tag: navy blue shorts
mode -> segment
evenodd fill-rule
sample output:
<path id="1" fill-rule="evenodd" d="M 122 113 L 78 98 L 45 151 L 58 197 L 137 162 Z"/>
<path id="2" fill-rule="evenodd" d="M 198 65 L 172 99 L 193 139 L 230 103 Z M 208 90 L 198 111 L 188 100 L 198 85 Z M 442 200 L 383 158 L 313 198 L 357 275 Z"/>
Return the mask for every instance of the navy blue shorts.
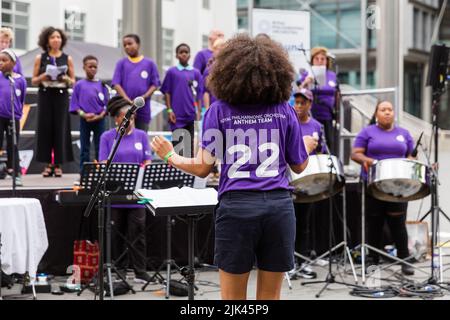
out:
<path id="1" fill-rule="evenodd" d="M 267 192 L 228 192 L 223 194 L 216 211 L 215 224 L 215 263 L 219 269 L 232 274 L 242 274 L 250 272 L 255 264 L 259 270 L 271 272 L 286 272 L 294 269 L 294 259 L 296 228 L 296 218 L 292 198 L 289 191 L 283 190 L 275 190 Z"/>

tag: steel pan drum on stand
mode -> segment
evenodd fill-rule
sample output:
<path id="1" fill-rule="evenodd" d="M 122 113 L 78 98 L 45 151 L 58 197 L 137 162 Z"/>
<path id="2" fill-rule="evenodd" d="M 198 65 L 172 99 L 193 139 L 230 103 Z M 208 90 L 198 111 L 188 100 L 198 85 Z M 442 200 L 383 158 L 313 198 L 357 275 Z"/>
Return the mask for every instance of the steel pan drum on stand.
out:
<path id="1" fill-rule="evenodd" d="M 379 161 L 370 168 L 368 178 L 368 192 L 375 198 L 383 201 L 400 203 L 407 202 L 424 198 L 430 194 L 430 170 L 428 166 L 418 161 L 406 159 L 388 159 Z"/>
<path id="2" fill-rule="evenodd" d="M 297 174 L 290 170 L 290 185 L 294 187 L 295 202 L 300 203 L 312 203 L 327 199 L 335 195 L 341 191 L 345 185 L 345 179 L 343 167 L 339 159 L 335 156 L 331 156 L 334 168 L 333 168 L 331 181 L 332 183 L 332 193 L 330 194 L 330 155 L 314 155 L 309 157 L 308 167 L 301 174 Z M 340 182 L 337 177 L 338 175 L 340 178 Z"/>

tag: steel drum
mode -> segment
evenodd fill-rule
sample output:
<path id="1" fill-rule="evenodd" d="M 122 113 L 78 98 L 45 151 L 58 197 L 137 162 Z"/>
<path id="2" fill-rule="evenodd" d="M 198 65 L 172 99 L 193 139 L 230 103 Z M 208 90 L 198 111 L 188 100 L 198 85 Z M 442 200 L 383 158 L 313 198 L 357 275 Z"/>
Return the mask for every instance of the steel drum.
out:
<path id="1" fill-rule="evenodd" d="M 370 168 L 368 178 L 368 190 L 372 196 L 380 200 L 391 202 L 406 202 L 424 198 L 430 194 L 430 171 L 429 167 L 422 163 L 414 160 L 404 159 L 386 159 L 378 162 Z"/>
<path id="2" fill-rule="evenodd" d="M 343 167 L 339 159 L 335 156 L 331 156 L 331 159 L 334 165 L 331 177 L 331 184 L 332 186 L 330 194 L 330 156 L 327 155 L 314 155 L 309 157 L 309 162 L 307 167 L 301 174 L 297 174 L 290 170 L 290 185 L 294 187 L 294 201 L 300 203 L 311 203 L 327 199 L 341 191 L 345 184 L 345 179 Z M 338 180 L 338 176 L 340 177 L 340 181 Z"/>

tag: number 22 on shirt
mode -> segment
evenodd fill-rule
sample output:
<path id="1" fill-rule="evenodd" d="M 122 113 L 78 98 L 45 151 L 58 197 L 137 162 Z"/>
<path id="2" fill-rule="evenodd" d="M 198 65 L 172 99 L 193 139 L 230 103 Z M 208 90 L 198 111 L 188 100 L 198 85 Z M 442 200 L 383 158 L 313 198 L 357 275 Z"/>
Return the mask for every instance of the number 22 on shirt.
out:
<path id="1" fill-rule="evenodd" d="M 233 163 L 228 172 L 228 178 L 233 179 L 237 179 L 250 178 L 251 174 L 251 171 L 238 170 L 242 167 L 249 163 L 253 157 L 253 151 L 249 146 L 242 144 L 232 146 L 227 149 L 227 155 L 232 157 L 234 154 L 238 154 L 241 156 Z M 280 153 L 280 150 L 278 145 L 274 143 L 264 143 L 258 147 L 258 152 L 260 156 L 261 156 L 271 150 L 271 155 L 261 163 L 255 171 L 256 177 L 261 178 L 270 178 L 275 177 L 279 175 L 279 169 L 274 170 L 273 167 L 275 162 L 278 162 Z M 231 159 L 228 156 L 226 159 Z"/>

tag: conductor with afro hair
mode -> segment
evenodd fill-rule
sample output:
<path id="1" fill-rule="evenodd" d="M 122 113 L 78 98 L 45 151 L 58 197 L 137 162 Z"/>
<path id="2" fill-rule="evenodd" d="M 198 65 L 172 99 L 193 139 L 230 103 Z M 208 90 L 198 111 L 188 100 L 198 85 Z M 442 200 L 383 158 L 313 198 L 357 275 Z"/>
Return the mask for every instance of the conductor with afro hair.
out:
<path id="1" fill-rule="evenodd" d="M 295 235 L 295 214 L 287 174 L 288 168 L 300 174 L 308 165 L 308 154 L 316 148 L 317 142 L 311 137 L 302 138 L 301 129 L 294 110 L 288 103 L 292 90 L 294 72 L 285 50 L 277 43 L 266 37 L 251 38 L 247 35 L 237 35 L 226 43 L 213 64 L 207 86 L 218 99 L 206 112 L 203 127 L 203 134 L 196 159 L 188 159 L 175 153 L 170 142 L 162 137 L 156 137 L 151 144 L 155 152 L 172 166 L 199 177 L 208 177 L 216 161 L 220 159 L 219 203 L 216 210 L 215 229 L 215 263 L 219 269 L 222 300 L 243 300 L 247 298 L 247 286 L 250 273 L 256 263 L 257 269 L 257 300 L 279 300 L 284 273 L 294 268 Z"/>

